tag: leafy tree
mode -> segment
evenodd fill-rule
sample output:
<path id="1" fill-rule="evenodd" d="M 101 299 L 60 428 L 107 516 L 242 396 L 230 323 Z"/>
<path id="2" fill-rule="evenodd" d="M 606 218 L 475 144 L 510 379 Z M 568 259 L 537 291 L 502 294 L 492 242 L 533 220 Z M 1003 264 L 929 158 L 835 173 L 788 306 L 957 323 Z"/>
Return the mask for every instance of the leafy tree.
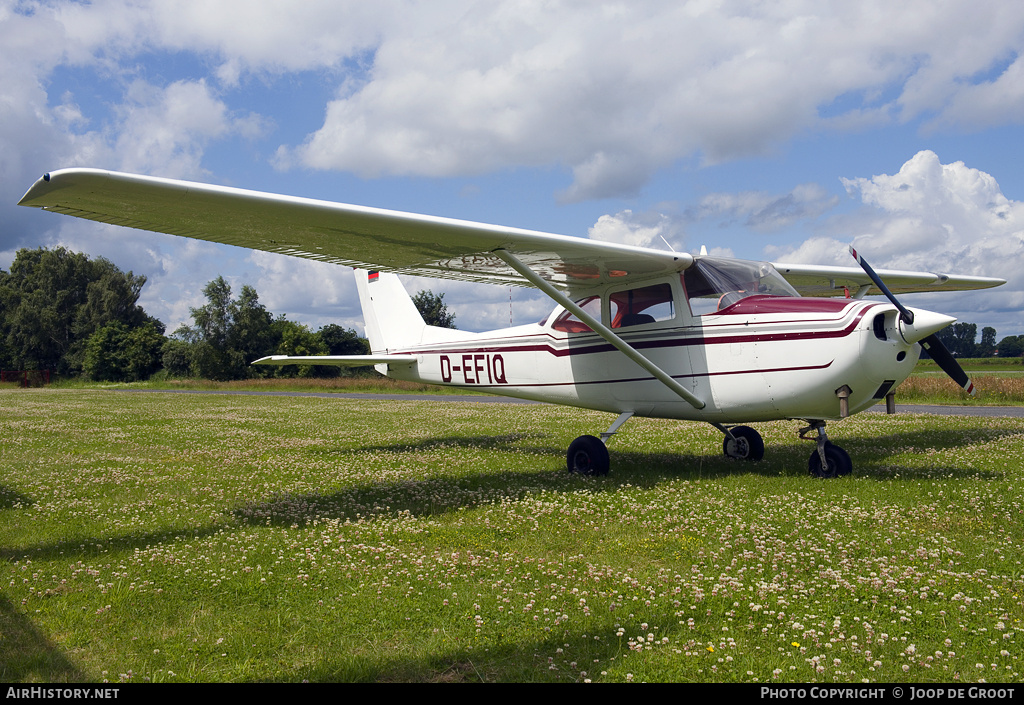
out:
<path id="1" fill-rule="evenodd" d="M 280 318 L 273 323 L 278 336 L 279 341 L 275 354 L 293 356 L 323 355 L 328 353 L 328 349 L 320 336 L 312 331 L 307 326 Z M 280 376 L 290 376 L 297 375 L 302 377 L 312 376 L 316 373 L 311 365 L 289 365 L 278 368 Z"/>
<path id="2" fill-rule="evenodd" d="M 118 321 L 129 329 L 149 324 L 162 335 L 162 324 L 148 316 L 136 302 L 147 278 L 122 271 L 104 258 L 90 260 L 88 256 L 61 247 L 51 250 L 44 248 L 19 250 L 9 272 L 0 272 L 0 335 L 4 342 L 0 348 L 5 364 L 26 369 L 49 369 L 61 374 L 77 374 L 82 371 L 87 341 L 98 329 Z"/>
<path id="3" fill-rule="evenodd" d="M 336 324 L 327 324 L 319 329 L 318 333 L 327 348 L 328 354 L 333 355 L 358 355 L 369 354 L 369 346 L 366 339 L 358 336 L 355 330 L 345 328 Z"/>
<path id="4" fill-rule="evenodd" d="M 206 379 L 221 381 L 247 378 L 246 360 L 237 351 L 223 348 L 219 348 L 204 340 L 193 345 L 191 359 L 191 371 L 194 376 Z"/>
<path id="5" fill-rule="evenodd" d="M 956 323 L 951 326 L 954 334 L 955 346 L 955 354 L 962 357 L 972 357 L 975 353 L 975 342 L 977 335 L 977 325 L 973 323 Z"/>
<path id="6" fill-rule="evenodd" d="M 227 350 L 229 335 L 232 325 L 232 309 L 231 288 L 221 275 L 204 286 L 203 293 L 208 302 L 202 307 L 189 309 L 195 325 L 197 339 L 210 345 L 214 348 L 220 350 Z"/>
<path id="7" fill-rule="evenodd" d="M 975 355 L 979 357 L 990 357 L 995 354 L 996 346 L 996 340 L 997 330 L 991 327 L 984 327 L 982 330 L 981 342 L 976 347 Z"/>
<path id="8" fill-rule="evenodd" d="M 83 366 L 83 372 L 92 379 L 104 381 L 138 381 L 146 379 L 161 367 L 163 347 L 166 339 L 156 325 L 150 321 L 140 326 L 130 328 L 120 321 L 113 321 L 93 333 L 86 342 Z"/>
<path id="9" fill-rule="evenodd" d="M 455 315 L 448 310 L 447 305 L 443 302 L 444 294 L 435 295 L 430 289 L 419 292 L 411 299 L 426 323 L 433 326 L 448 328 L 455 328 Z"/>
<path id="10" fill-rule="evenodd" d="M 179 337 L 173 337 L 165 341 L 162 350 L 162 364 L 168 375 L 172 377 L 186 377 L 192 375 L 193 353 L 193 344 Z"/>
<path id="11" fill-rule="evenodd" d="M 17 366 L 13 364 L 13 358 L 8 348 L 6 340 L 6 336 L 2 334 L 2 324 L 0 324 L 0 369 L 11 369 Z"/>
<path id="12" fill-rule="evenodd" d="M 360 337 L 355 330 L 345 328 L 336 324 L 328 324 L 318 329 L 317 334 L 326 346 L 327 354 L 334 355 L 362 355 L 369 354 L 370 350 L 368 342 L 365 338 Z M 359 375 L 372 373 L 372 366 L 354 368 L 348 367 L 318 366 L 315 372 L 316 376 L 331 377 Z"/>
<path id="13" fill-rule="evenodd" d="M 114 264 L 102 258 L 92 261 L 92 269 L 86 289 L 86 299 L 76 318 L 75 325 L 80 336 L 90 334 L 109 322 L 118 321 L 130 327 L 140 326 L 152 320 L 136 303 L 146 280 L 145 276 L 137 276 L 121 272 Z M 162 335 L 163 327 L 161 323 L 159 327 Z"/>
<path id="14" fill-rule="evenodd" d="M 957 357 L 972 357 L 975 353 L 975 342 L 977 327 L 974 323 L 955 323 L 938 331 L 936 335 L 951 354 Z"/>
<path id="15" fill-rule="evenodd" d="M 1021 357 L 1024 353 L 1024 336 L 1006 336 L 998 344 L 997 349 L 999 357 Z"/>
<path id="16" fill-rule="evenodd" d="M 295 322 L 289 321 L 282 317 L 275 321 L 275 328 L 279 335 L 279 342 L 277 347 L 276 354 L 294 356 L 326 355 L 328 350 L 322 339 L 307 326 Z"/>
<path id="17" fill-rule="evenodd" d="M 194 325 L 179 327 L 163 350 L 164 364 L 170 375 L 182 374 L 186 367 L 191 375 L 217 380 L 238 379 L 257 376 L 284 376 L 297 373 L 297 368 L 252 367 L 250 362 L 270 354 L 311 355 L 327 353 L 327 347 L 318 334 L 299 324 L 288 321 L 283 317 L 277 319 L 260 303 L 256 290 L 248 285 L 243 286 L 237 299 L 233 298 L 230 285 L 221 277 L 217 277 L 203 289 L 207 304 L 191 310 Z"/>
<path id="18" fill-rule="evenodd" d="M 259 301 L 257 291 L 249 285 L 243 286 L 239 298 L 233 300 L 231 287 L 221 275 L 204 286 L 203 293 L 207 300 L 206 305 L 191 309 L 194 326 L 181 326 L 174 334 L 175 342 L 164 348 L 165 364 L 169 374 L 181 374 L 187 361 L 191 375 L 216 380 L 238 379 L 269 373 L 264 370 L 251 368 L 248 363 L 273 352 L 279 341 L 279 333 L 274 330 L 272 316 Z"/>
<path id="19" fill-rule="evenodd" d="M 280 336 L 273 326 L 273 315 L 259 302 L 256 290 L 248 285 L 244 285 L 237 300 L 230 305 L 231 323 L 229 337 L 229 347 L 238 351 L 247 362 L 257 359 L 273 349 Z"/>

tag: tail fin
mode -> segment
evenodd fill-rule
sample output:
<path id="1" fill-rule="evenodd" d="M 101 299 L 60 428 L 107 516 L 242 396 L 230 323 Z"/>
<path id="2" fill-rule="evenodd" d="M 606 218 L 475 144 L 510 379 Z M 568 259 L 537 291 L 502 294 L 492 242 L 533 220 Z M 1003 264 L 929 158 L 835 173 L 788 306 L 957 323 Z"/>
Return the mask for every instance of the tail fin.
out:
<path id="1" fill-rule="evenodd" d="M 367 337 L 372 353 L 382 353 L 420 343 L 427 326 L 398 277 L 391 273 L 368 272 L 357 268 L 355 272 L 358 293 L 363 314 Z"/>
<path id="2" fill-rule="evenodd" d="M 458 330 L 427 325 L 397 275 L 391 273 L 373 272 L 355 269 L 357 288 L 363 313 L 367 336 L 373 354 L 388 353 L 418 345 L 463 340 L 476 334 Z"/>

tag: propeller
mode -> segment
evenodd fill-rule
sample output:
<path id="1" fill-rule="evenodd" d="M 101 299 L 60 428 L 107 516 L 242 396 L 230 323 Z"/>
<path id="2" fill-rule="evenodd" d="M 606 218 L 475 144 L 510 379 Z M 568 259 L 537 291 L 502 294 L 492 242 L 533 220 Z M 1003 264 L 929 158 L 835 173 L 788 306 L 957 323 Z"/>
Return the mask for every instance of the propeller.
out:
<path id="1" fill-rule="evenodd" d="M 900 314 L 900 333 L 908 343 L 919 342 L 941 369 L 970 395 L 976 393 L 973 383 L 956 360 L 937 336 L 937 331 L 952 323 L 955 319 L 930 312 L 908 309 L 900 303 L 869 264 L 851 246 L 849 250 L 858 263 L 875 285 L 897 309 Z"/>

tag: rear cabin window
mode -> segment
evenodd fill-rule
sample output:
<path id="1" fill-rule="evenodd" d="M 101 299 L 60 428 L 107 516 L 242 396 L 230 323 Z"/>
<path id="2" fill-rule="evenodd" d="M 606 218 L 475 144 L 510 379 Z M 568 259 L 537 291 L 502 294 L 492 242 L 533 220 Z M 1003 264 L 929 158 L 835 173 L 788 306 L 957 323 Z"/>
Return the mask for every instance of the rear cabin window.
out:
<path id="1" fill-rule="evenodd" d="M 552 329 L 557 331 L 574 333 L 591 332 L 591 328 L 568 310 L 564 310 L 556 319 L 552 325 Z M 576 304 L 581 307 L 584 311 L 596 319 L 601 320 L 601 300 L 599 296 L 594 295 L 576 301 Z"/>

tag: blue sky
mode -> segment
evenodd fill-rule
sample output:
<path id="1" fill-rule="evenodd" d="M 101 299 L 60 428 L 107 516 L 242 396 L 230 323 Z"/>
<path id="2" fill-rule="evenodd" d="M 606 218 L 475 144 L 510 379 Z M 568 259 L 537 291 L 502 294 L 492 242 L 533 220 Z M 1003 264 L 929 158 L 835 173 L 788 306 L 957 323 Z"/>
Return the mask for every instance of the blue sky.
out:
<path id="1" fill-rule="evenodd" d="M 72 166 L 107 168 L 641 244 L 695 251 L 700 247 L 745 258 L 852 265 L 846 246 L 852 243 L 876 266 L 1004 277 L 1009 284 L 989 292 L 911 297 L 910 304 L 939 310 L 1004 334 L 1024 334 L 1024 130 L 1024 4 L 1001 1 L 807 2 L 592 2 L 451 0 L 355 2 L 164 1 L 0 2 L 0 268 L 8 267 L 18 248 L 65 245 L 149 277 L 141 303 L 173 331 L 200 304 L 204 283 L 222 274 L 237 288 L 251 283 L 269 310 L 315 327 L 331 322 L 363 327 L 349 269 L 84 222 L 13 205 L 42 172 Z M 408 286 L 444 291 L 461 327 L 478 330 L 539 319 L 551 306 L 533 291 L 504 288 L 412 279 Z"/>

